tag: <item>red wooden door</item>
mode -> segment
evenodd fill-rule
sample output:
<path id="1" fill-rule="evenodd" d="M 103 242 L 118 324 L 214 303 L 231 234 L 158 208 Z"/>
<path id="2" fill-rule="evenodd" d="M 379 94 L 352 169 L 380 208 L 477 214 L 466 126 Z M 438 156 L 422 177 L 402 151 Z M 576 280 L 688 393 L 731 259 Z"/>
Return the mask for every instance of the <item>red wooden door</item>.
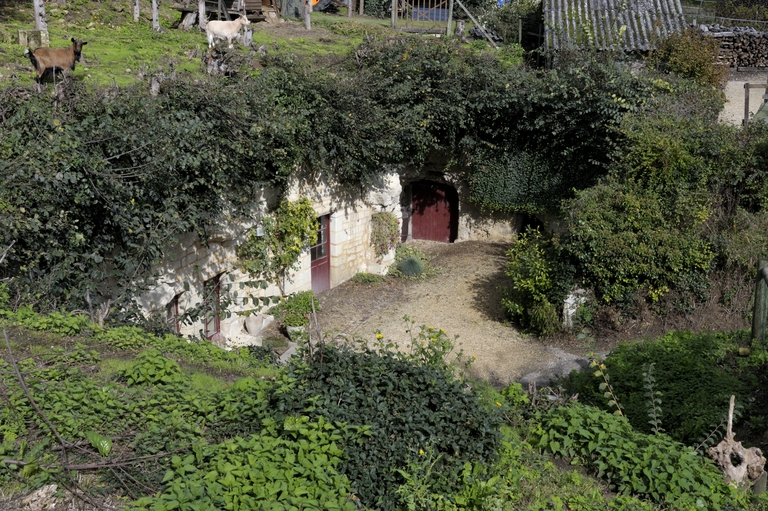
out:
<path id="1" fill-rule="evenodd" d="M 456 240 L 458 229 L 458 196 L 456 190 L 448 185 L 427 181 L 412 183 L 412 239 L 420 239 L 447 242 L 452 242 Z"/>
<path id="2" fill-rule="evenodd" d="M 317 294 L 330 289 L 330 215 L 325 215 L 318 218 L 319 227 L 318 232 L 317 243 L 310 248 L 311 258 L 311 274 L 312 290 Z"/>

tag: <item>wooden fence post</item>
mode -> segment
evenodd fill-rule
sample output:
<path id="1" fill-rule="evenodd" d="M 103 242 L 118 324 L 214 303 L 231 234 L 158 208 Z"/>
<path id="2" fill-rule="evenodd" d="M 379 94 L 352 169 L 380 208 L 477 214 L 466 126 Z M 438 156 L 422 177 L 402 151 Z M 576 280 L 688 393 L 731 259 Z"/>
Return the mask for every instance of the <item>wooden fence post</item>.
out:
<path id="1" fill-rule="evenodd" d="M 160 31 L 159 19 L 158 12 L 158 5 L 160 0 L 152 0 L 152 29 L 155 31 Z"/>
<path id="2" fill-rule="evenodd" d="M 763 344 L 765 340 L 766 320 L 766 305 L 768 305 L 768 285 L 766 282 L 766 277 L 768 274 L 768 259 L 760 258 L 758 262 L 757 281 L 756 281 L 752 328 L 752 339 L 756 340 L 759 344 Z"/>
<path id="3" fill-rule="evenodd" d="M 205 0 L 198 0 L 198 7 L 199 27 L 201 31 L 206 31 L 207 23 L 207 15 L 205 3 Z"/>
<path id="4" fill-rule="evenodd" d="M 306 30 L 311 30 L 310 14 L 312 10 L 312 5 L 311 0 L 304 0 L 303 4 L 304 6 L 304 14 L 303 12 L 304 20 L 304 25 Z"/>

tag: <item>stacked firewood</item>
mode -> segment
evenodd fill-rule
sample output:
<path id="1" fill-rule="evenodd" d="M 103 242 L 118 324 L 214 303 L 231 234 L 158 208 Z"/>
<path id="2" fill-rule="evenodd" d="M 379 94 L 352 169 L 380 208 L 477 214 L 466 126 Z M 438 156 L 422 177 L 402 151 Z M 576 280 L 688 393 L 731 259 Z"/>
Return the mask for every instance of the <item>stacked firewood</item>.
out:
<path id="1" fill-rule="evenodd" d="M 700 25 L 698 30 L 707 35 L 717 38 L 720 43 L 720 52 L 719 59 L 722 64 L 731 67 L 768 67 L 768 33 L 759 31 L 750 27 L 725 27 L 718 24 L 713 25 Z"/>

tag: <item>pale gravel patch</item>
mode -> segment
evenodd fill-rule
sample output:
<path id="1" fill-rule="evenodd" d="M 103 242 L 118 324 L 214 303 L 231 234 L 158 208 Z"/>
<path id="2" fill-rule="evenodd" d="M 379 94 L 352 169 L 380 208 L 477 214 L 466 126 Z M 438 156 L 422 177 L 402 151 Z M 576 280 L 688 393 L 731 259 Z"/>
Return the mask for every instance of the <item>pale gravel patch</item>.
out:
<path id="1" fill-rule="evenodd" d="M 768 71 L 764 70 L 754 71 L 739 71 L 731 69 L 729 80 L 726 84 L 724 90 L 726 97 L 726 102 L 724 107 L 719 116 L 719 122 L 737 125 L 741 125 L 744 118 L 745 102 L 745 94 L 744 83 L 751 83 L 755 84 L 766 83 L 768 76 Z M 750 88 L 750 112 L 753 116 L 763 102 L 762 95 L 768 91 L 761 89 Z"/>
<path id="2" fill-rule="evenodd" d="M 504 285 L 505 252 L 509 245 L 474 241 L 450 244 L 416 240 L 414 244 L 432 256 L 432 263 L 441 269 L 439 275 L 424 280 L 393 284 L 395 288 L 347 283 L 321 295 L 322 311 L 319 318 L 322 329 L 331 335 L 340 334 L 372 341 L 379 330 L 387 341 L 391 341 L 404 348 L 410 345 L 408 326 L 403 320 L 404 316 L 411 317 L 416 334 L 420 325 L 442 329 L 452 338 L 458 334 L 457 346 L 465 355 L 477 357 L 472 366 L 472 375 L 499 386 L 518 380 L 526 374 L 551 367 L 558 357 L 539 340 L 522 334 L 507 322 L 500 302 L 501 294 L 500 286 Z"/>

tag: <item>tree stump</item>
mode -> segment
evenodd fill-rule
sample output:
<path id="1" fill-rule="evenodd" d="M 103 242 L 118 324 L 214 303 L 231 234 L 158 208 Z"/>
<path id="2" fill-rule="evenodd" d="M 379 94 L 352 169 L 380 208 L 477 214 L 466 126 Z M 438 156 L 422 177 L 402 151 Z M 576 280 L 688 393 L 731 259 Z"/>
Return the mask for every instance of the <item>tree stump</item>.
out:
<path id="1" fill-rule="evenodd" d="M 707 449 L 707 455 L 712 458 L 724 473 L 728 483 L 751 486 L 757 482 L 763 474 L 766 460 L 759 448 L 744 448 L 740 441 L 736 443 L 732 429 L 732 422 L 735 403 L 735 396 L 731 396 L 726 437 L 716 446 Z"/>

